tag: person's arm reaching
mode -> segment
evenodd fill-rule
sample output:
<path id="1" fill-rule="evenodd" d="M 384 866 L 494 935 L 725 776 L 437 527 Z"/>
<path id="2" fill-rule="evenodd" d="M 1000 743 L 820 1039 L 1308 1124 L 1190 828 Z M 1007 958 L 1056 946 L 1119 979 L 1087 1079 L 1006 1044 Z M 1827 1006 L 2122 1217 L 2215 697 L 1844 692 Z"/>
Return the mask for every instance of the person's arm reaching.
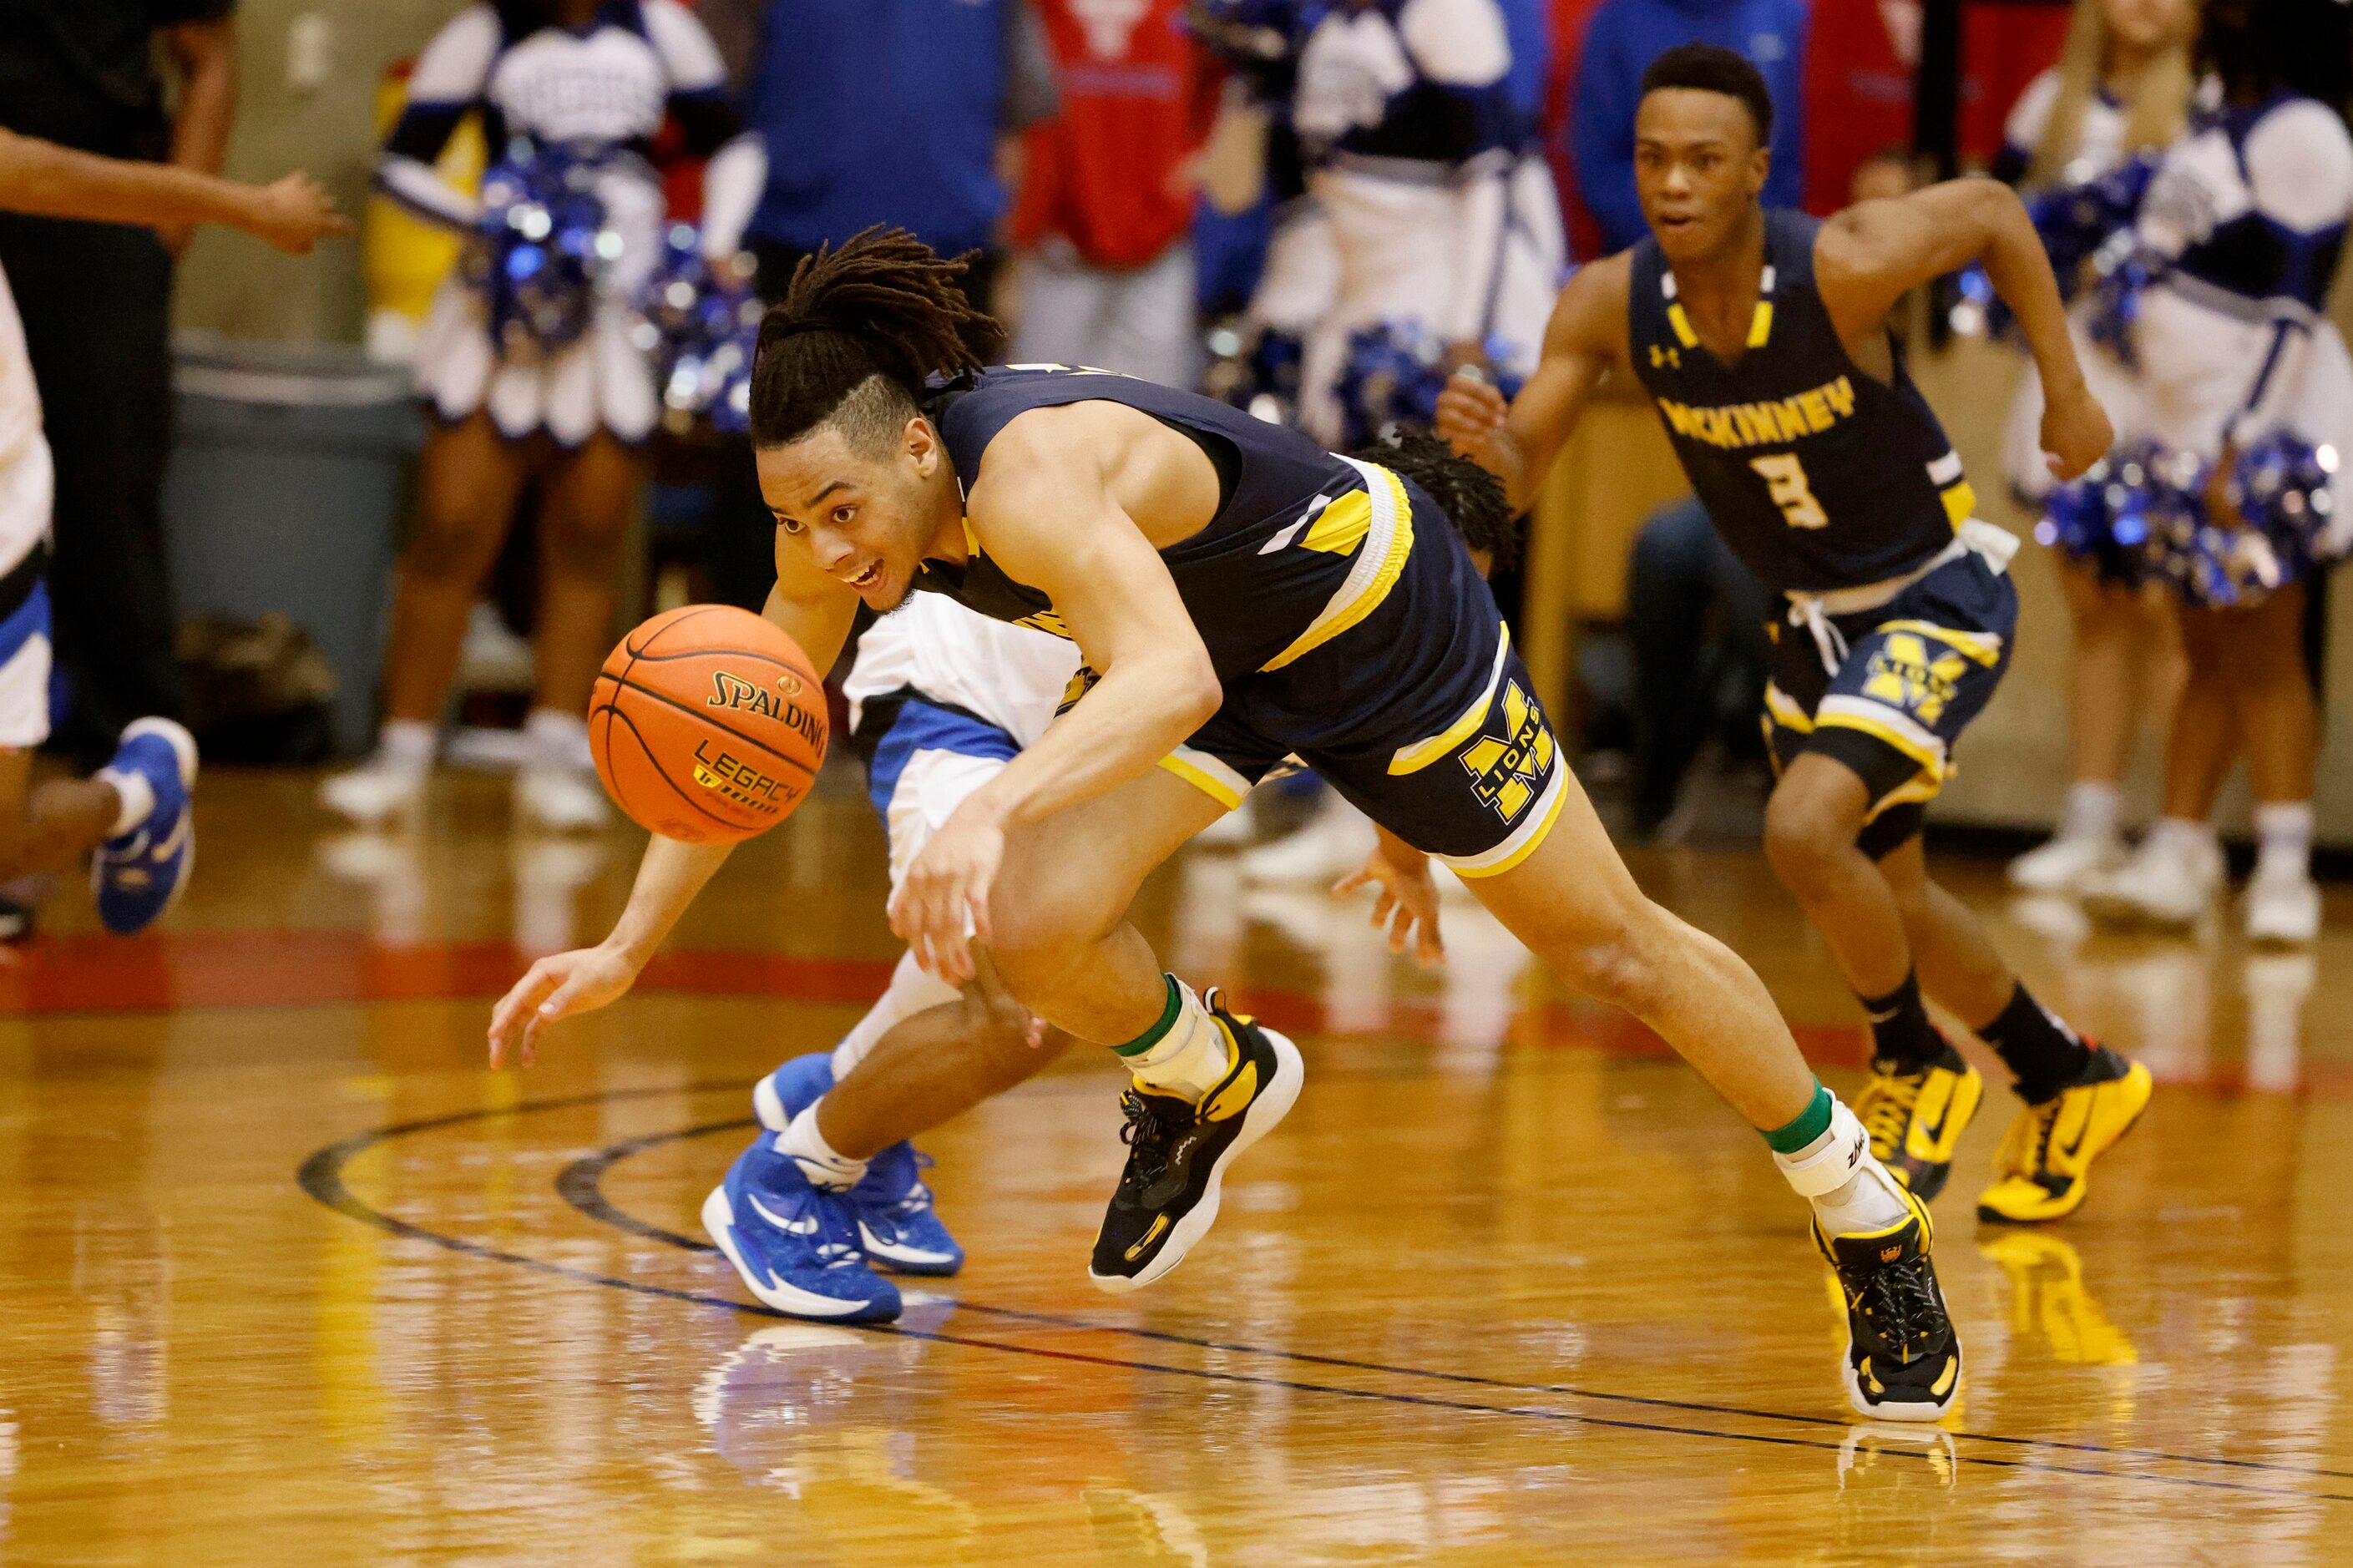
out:
<path id="1" fill-rule="evenodd" d="M 1508 500 L 1516 512 L 1532 509 L 1549 471 L 1604 371 L 1621 361 L 1626 332 L 1628 264 L 1622 254 L 1581 268 L 1565 287 L 1548 323 L 1540 362 L 1516 398 L 1507 405 L 1499 391 L 1482 378 L 1458 374 L 1443 389 L 1437 406 L 1437 430 L 1461 455 L 1489 468 L 1504 481 Z"/>
<path id="2" fill-rule="evenodd" d="M 955 811 L 910 868 L 891 908 L 892 928 L 911 943 L 919 963 L 952 984 L 962 984 L 975 971 L 967 927 L 985 942 L 990 937 L 987 899 L 1009 831 L 1145 774 L 1216 712 L 1223 693 L 1208 654 L 1155 546 L 1110 492 L 1102 446 L 1072 438 L 1101 415 L 1082 407 L 1031 411 L 998 436 L 972 489 L 968 515 L 993 559 L 1010 574 L 1044 591 L 1100 679 L 1082 700 Z"/>
<path id="3" fill-rule="evenodd" d="M 230 16 L 176 23 L 164 30 L 165 49 L 179 74 L 181 91 L 172 132 L 170 163 L 176 167 L 215 176 L 222 170 L 236 113 L 238 89 L 236 28 Z M 195 225 L 159 226 L 160 237 L 175 255 L 185 249 Z"/>
<path id="4" fill-rule="evenodd" d="M 0 131 L 0 208 L 39 216 L 186 230 L 207 221 L 243 229 L 286 251 L 303 255 L 322 237 L 353 232 L 323 191 L 305 174 L 291 174 L 267 186 L 248 185 L 174 165 L 109 159 Z"/>
<path id="5" fill-rule="evenodd" d="M 1851 344 L 1880 330 L 1889 310 L 1910 289 L 1979 260 L 1999 295 L 2013 312 L 2034 358 L 2047 401 L 2041 437 L 2052 474 L 2072 480 L 2105 456 L 2115 437 L 2107 415 L 2087 389 L 2068 329 L 2065 308 L 2041 238 L 2017 193 L 1996 181 L 1980 177 L 1944 182 L 1897 198 L 1857 204 L 1824 223 L 1816 241 L 1817 289 L 1839 331 Z"/>
<path id="6" fill-rule="evenodd" d="M 487 1032 L 491 1068 L 534 1065 L 538 1038 L 549 1026 L 607 1005 L 628 992 L 651 956 L 732 852 L 732 846 L 686 843 L 652 835 L 626 907 L 607 937 L 598 945 L 539 959 L 496 1005 Z M 780 535 L 776 554 L 778 579 L 763 614 L 794 638 L 818 669 L 830 669 L 848 639 L 857 608 L 856 596 L 815 568 L 804 551 L 786 546 Z"/>

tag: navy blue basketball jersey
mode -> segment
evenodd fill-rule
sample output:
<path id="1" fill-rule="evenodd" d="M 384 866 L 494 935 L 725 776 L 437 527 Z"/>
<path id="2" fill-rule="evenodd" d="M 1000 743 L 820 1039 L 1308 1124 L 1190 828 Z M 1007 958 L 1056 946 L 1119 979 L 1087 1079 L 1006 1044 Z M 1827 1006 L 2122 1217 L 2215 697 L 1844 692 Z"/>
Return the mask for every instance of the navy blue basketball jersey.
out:
<path id="1" fill-rule="evenodd" d="M 1674 275 L 1652 237 L 1632 250 L 1630 297 L 1630 345 L 1635 371 L 1654 401 L 1693 487 L 1729 546 L 1764 584 L 1778 591 L 1821 593 L 1879 582 L 1915 571 L 1947 548 L 1976 504 L 1959 457 L 1907 373 L 1900 343 L 1892 342 L 1895 376 L 1891 385 L 1862 371 L 1850 357 L 1815 287 L 1812 258 L 1820 221 L 1792 210 L 1770 209 L 1766 216 L 1766 255 L 1759 298 L 1744 354 L 1729 366 L 1702 345 L 1677 298 Z"/>
<path id="2" fill-rule="evenodd" d="M 1109 372 L 1056 365 L 1008 365 L 958 378 L 929 392 L 924 409 L 938 428 L 961 487 L 968 489 L 992 440 L 1013 418 L 1034 408 L 1102 400 L 1134 407 L 1196 439 L 1219 470 L 1221 505 L 1204 530 L 1160 552 L 1222 681 L 1281 667 L 1358 623 L 1378 606 L 1396 582 L 1412 541 L 1413 514 L 1402 483 L 1386 469 L 1334 456 L 1295 431 L 1254 418 L 1217 400 Z M 947 593 L 980 614 L 1069 637 L 1047 595 L 1006 574 L 967 529 L 970 560 L 963 567 L 930 561 L 915 581 L 916 589 Z"/>

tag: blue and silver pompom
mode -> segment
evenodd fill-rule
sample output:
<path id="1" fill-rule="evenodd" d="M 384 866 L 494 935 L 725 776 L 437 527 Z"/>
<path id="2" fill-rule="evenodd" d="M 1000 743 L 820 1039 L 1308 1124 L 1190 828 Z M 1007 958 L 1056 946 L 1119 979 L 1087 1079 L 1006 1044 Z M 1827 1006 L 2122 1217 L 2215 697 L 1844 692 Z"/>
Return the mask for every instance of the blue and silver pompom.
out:
<path id="1" fill-rule="evenodd" d="M 2084 328 L 2092 341 L 2108 349 L 2124 366 L 2136 371 L 2139 368 L 2137 331 L 2144 294 L 2169 268 L 2163 258 L 2134 244 L 2128 230 L 2119 234 L 2092 258 L 2092 308 Z"/>
<path id="2" fill-rule="evenodd" d="M 659 262 L 638 298 L 641 320 L 633 333 L 633 343 L 648 355 L 661 398 L 665 426 L 681 434 L 705 418 L 721 433 L 741 435 L 748 429 L 750 378 L 764 308 L 747 277 L 724 261 L 715 267 L 704 258 L 701 232 L 691 224 L 679 223 L 668 228 Z"/>
<path id="3" fill-rule="evenodd" d="M 1335 392 L 1344 417 L 1344 447 L 1354 448 L 1366 446 L 1399 426 L 1426 429 L 1434 426 L 1438 400 L 1450 374 L 1445 345 L 1418 324 L 1391 320 L 1353 332 Z M 1481 346 L 1488 365 L 1499 365 L 1512 353 L 1509 343 L 1492 338 Z M 1516 395 L 1523 379 L 1496 370 L 1490 374 L 1506 400 Z"/>
<path id="4" fill-rule="evenodd" d="M 549 353 L 568 346 L 585 332 L 592 316 L 597 280 L 620 257 L 624 241 L 606 222 L 605 205 L 596 188 L 604 154 L 517 139 L 483 178 L 477 237 L 464 261 L 465 276 L 486 298 L 492 337 L 503 353 Z"/>
<path id="5" fill-rule="evenodd" d="M 1253 333 L 1234 322 L 1222 322 L 1209 330 L 1205 342 L 1211 360 L 1203 380 L 1203 392 L 1268 423 L 1295 427 L 1303 380 L 1303 343 L 1298 335 L 1269 328 Z"/>
<path id="6" fill-rule="evenodd" d="M 2164 581 L 2189 605 L 2212 609 L 2248 607 L 2334 560 L 2343 550 L 2330 531 L 2337 504 L 2329 483 L 2339 460 L 2335 450 L 2282 432 L 2249 447 L 2236 458 L 2225 485 L 2240 520 L 2235 526 L 2215 519 L 2208 505 L 2211 466 L 2196 455 L 2145 441 L 2122 448 L 2077 482 L 2056 488 L 2048 499 L 2036 537 L 2076 558 L 2095 563 L 2110 581 Z"/>
<path id="7" fill-rule="evenodd" d="M 2072 301 L 2090 281 L 2094 288 L 2137 248 L 2133 227 L 2159 161 L 2155 153 L 2142 153 L 2092 178 L 2072 170 L 2068 182 L 2031 197 L 2027 203 L 2030 217 L 2051 261 L 2063 300 Z M 1972 263 L 1957 276 L 1958 292 L 1950 314 L 1955 330 L 1966 335 L 2006 336 L 2014 325 L 2013 316 L 1996 294 L 1982 264 Z"/>
<path id="8" fill-rule="evenodd" d="M 2169 540 L 2185 533 L 2198 520 L 2194 499 L 2203 481 L 2203 469 L 2193 456 L 2171 451 L 2146 439 L 2122 447 L 2074 481 L 2054 487 L 2043 500 L 2044 514 L 2034 531 L 2038 541 L 2094 568 L 2105 581 L 2133 585 L 2162 574 Z"/>

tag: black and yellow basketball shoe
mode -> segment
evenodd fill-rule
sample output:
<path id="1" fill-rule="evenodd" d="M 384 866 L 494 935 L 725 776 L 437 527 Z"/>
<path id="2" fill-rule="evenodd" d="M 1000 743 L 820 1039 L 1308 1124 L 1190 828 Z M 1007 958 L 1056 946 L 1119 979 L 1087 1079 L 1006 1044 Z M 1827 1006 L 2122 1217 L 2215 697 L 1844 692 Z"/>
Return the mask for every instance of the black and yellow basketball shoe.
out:
<path id="1" fill-rule="evenodd" d="M 2042 1223 L 2069 1215 L 2084 1201 L 2092 1162 L 2129 1131 L 2150 1100 L 2153 1084 L 2148 1068 L 2104 1047 L 2095 1047 L 2092 1062 L 2079 1078 L 2049 1100 L 2023 1107 L 1995 1154 L 1995 1181 L 1978 1198 L 1978 1212 L 1981 1220 L 2018 1224 Z"/>
<path id="2" fill-rule="evenodd" d="M 1302 1058 L 1291 1039 L 1224 1009 L 1214 989 L 1202 999 L 1231 1048 L 1231 1064 L 1225 1077 L 1197 1104 L 1136 1083 L 1123 1097 L 1128 1160 L 1100 1230 L 1090 1267 L 1090 1279 L 1107 1292 L 1124 1292 L 1150 1284 L 1175 1268 L 1214 1222 L 1219 1209 L 1222 1175 L 1229 1163 L 1280 1122 L 1294 1102 L 1303 1076 Z"/>
<path id="3" fill-rule="evenodd" d="M 1935 1421 L 1950 1407 L 1959 1389 L 1962 1354 L 1930 1258 L 1933 1232 L 1927 1211 L 1916 1194 L 1905 1194 L 1910 1215 L 1902 1222 L 1879 1232 L 1830 1237 L 1815 1225 L 1816 1242 L 1835 1270 L 1847 1311 L 1850 1342 L 1844 1368 L 1852 1408 L 1868 1418 L 1894 1421 Z"/>
<path id="4" fill-rule="evenodd" d="M 1933 1201 L 1947 1183 L 1959 1138 L 1979 1106 L 1985 1089 L 1981 1075 L 1947 1040 L 1942 1059 L 1910 1072 L 1885 1059 L 1873 1060 L 1871 1078 L 1856 1096 L 1852 1108 L 1869 1135 L 1873 1153 L 1923 1202 Z"/>

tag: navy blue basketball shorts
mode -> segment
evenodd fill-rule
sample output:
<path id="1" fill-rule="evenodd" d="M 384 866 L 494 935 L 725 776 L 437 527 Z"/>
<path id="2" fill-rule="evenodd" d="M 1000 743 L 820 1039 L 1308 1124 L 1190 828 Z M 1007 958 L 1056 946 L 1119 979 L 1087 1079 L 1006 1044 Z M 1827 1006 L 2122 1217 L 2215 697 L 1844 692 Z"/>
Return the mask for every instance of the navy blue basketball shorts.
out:
<path id="1" fill-rule="evenodd" d="M 1260 779 L 1295 756 L 1380 826 L 1469 878 L 1499 875 L 1528 858 L 1555 824 L 1573 782 L 1494 602 L 1450 521 L 1424 491 L 1378 468 L 1363 562 L 1308 633 L 1276 662 L 1227 685 L 1220 711 L 1161 764 L 1232 808 Z"/>
<path id="2" fill-rule="evenodd" d="M 1774 624 L 1762 725 L 1777 774 L 1808 752 L 1825 755 L 1852 770 L 1869 790 L 1871 813 L 1856 843 L 1877 860 L 1920 833 L 1926 805 L 1954 773 L 1951 748 L 1998 689 L 2011 655 L 2018 614 L 2017 590 L 2010 578 L 1972 551 L 1933 571 L 1877 609 L 1826 619 L 1821 636 L 1805 624 Z"/>

